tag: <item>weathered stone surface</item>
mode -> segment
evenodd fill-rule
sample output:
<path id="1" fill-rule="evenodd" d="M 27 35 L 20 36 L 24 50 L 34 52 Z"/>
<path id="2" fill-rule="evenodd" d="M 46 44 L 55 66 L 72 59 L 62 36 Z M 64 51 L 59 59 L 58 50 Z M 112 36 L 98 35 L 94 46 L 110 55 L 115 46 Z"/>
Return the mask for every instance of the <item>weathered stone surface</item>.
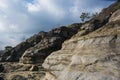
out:
<path id="1" fill-rule="evenodd" d="M 70 39 L 64 42 L 61 50 L 51 53 L 45 60 L 43 64 L 43 67 L 47 70 L 46 74 L 45 79 L 50 80 L 120 80 L 120 40 L 120 24 L 118 21 L 120 18 L 118 19 L 114 19 L 114 18 L 120 15 L 118 11 L 115 11 L 110 19 L 114 21 L 111 21 L 105 24 L 98 29 L 94 31 L 88 33 L 84 35 L 81 35 L 81 30 L 82 31 L 86 29 L 86 27 L 82 27 L 82 29 L 75 35 Z M 115 16 L 113 15 L 117 14 L 117 16 Z M 113 20 L 112 18 L 113 17 L 114 17 Z M 88 28 L 88 25 L 87 26 Z"/>
<path id="2" fill-rule="evenodd" d="M 1 63 L 4 65 L 5 71 L 0 71 L 5 75 L 1 77 L 6 79 L 7 80 L 17 79 L 38 80 L 120 80 L 120 21 L 119 17 L 120 15 L 120 2 L 116 2 L 109 7 L 104 9 L 103 10 L 98 16 L 92 19 L 91 20 L 81 24 L 79 23 L 75 23 L 67 27 L 65 26 L 61 26 L 60 28 L 56 28 L 48 32 L 41 32 L 35 35 L 18 45 L 12 49 L 5 52 L 5 53 L 1 55 L 1 57 L 0 61 L 13 61 L 13 62 L 8 63 L 8 62 Z M 21 63 L 15 62 L 14 61 L 19 61 L 19 59 Z M 112 16 L 110 13 L 113 12 Z M 109 14 L 110 16 L 106 18 Z M 41 65 L 42 63 L 43 67 Z M 28 64 L 23 64 L 26 63 Z M 31 66 L 34 65 L 36 66 Z"/>
<path id="3" fill-rule="evenodd" d="M 12 49 L 4 52 L 1 56 L 0 59 L 0 61 L 5 62 L 5 61 L 10 62 L 14 62 L 19 61 L 19 59 L 25 51 L 27 49 L 34 46 L 35 45 L 39 42 L 40 42 L 42 38 L 44 38 L 47 34 L 47 33 L 42 31 L 42 32 L 39 33 L 31 37 L 24 42 L 22 42 Z"/>
<path id="4" fill-rule="evenodd" d="M 63 26 L 59 28 L 56 28 L 48 32 L 44 32 L 42 31 L 39 33 L 34 35 L 28 39 L 26 41 L 19 44 L 17 46 L 10 50 L 5 52 L 1 55 L 0 60 L 2 62 L 14 62 L 19 61 L 20 58 L 21 62 L 24 61 L 26 62 L 23 63 L 32 63 L 32 61 L 35 62 L 42 61 L 37 59 L 43 57 L 43 59 L 47 56 L 52 52 L 60 49 L 63 42 L 67 39 L 68 39 L 78 32 L 79 28 L 80 30 L 81 24 L 79 23 L 75 23 L 67 27 Z M 30 56 L 34 57 L 35 57 L 35 56 L 39 58 L 35 59 L 39 61 L 30 60 L 33 59 Z M 23 57 L 25 54 L 25 60 L 23 60 Z M 32 56 L 33 53 L 34 53 L 36 54 Z M 29 56 L 30 57 L 27 57 L 26 56 Z M 22 59 L 21 57 L 22 55 Z M 40 56 L 42 57 L 39 57 Z"/>
<path id="5" fill-rule="evenodd" d="M 6 80 L 43 80 L 43 78 L 45 75 L 45 71 L 42 66 L 41 68 L 41 65 L 37 64 L 36 65 L 30 64 L 23 64 L 16 62 L 5 62 L 1 64 L 5 65 L 4 66 L 4 71 L 2 72 L 0 72 L 0 80 L 3 80 L 1 79 Z"/>
<path id="6" fill-rule="evenodd" d="M 54 52 L 49 56 L 48 56 L 43 65 L 43 67 L 50 71 L 46 73 L 46 78 L 49 80 L 119 80 L 120 78 L 119 73 L 120 75 L 120 62 L 119 64 L 120 58 L 120 34 L 114 35 L 99 35 L 92 37 L 92 34 L 88 36 L 84 36 L 87 38 L 80 39 L 76 37 L 77 38 L 73 38 L 68 41 L 67 41 L 63 44 L 62 49 L 56 52 Z M 112 34 L 111 32 L 110 34 Z"/>
<path id="7" fill-rule="evenodd" d="M 34 65 L 30 68 L 30 71 L 38 71 L 39 70 L 38 66 Z"/>
<path id="8" fill-rule="evenodd" d="M 120 9 L 118 10 L 115 12 L 114 12 L 109 21 L 110 22 L 120 20 Z"/>
<path id="9" fill-rule="evenodd" d="M 34 63 L 40 63 L 42 64 L 44 60 L 51 52 L 61 49 L 62 44 L 65 40 L 70 38 L 71 37 L 75 34 L 77 33 L 81 26 L 82 25 L 78 23 L 74 23 L 76 24 L 73 24 L 67 27 L 63 26 L 59 28 L 56 28 L 52 30 L 49 32 L 48 31 L 48 35 L 45 37 L 37 44 L 35 46 L 28 49 L 27 49 L 20 59 L 20 62 L 29 64 Z"/>

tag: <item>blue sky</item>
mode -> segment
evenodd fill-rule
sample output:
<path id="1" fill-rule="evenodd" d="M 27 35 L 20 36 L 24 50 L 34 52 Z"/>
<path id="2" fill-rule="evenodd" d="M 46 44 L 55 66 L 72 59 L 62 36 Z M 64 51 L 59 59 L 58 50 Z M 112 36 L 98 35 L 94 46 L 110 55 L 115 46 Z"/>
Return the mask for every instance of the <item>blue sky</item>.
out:
<path id="1" fill-rule="evenodd" d="M 22 41 L 27 38 L 34 34 L 39 32 L 40 31 L 48 31 L 53 28 L 59 26 L 63 25 L 67 25 L 76 22 L 80 22 L 80 18 L 79 17 L 82 12 L 88 12 L 92 13 L 96 12 L 100 12 L 102 8 L 106 7 L 114 2 L 114 0 L 0 0 L 0 36 L 1 34 L 0 41 L 0 49 L 3 49 L 4 46 L 9 45 L 14 46 Z"/>

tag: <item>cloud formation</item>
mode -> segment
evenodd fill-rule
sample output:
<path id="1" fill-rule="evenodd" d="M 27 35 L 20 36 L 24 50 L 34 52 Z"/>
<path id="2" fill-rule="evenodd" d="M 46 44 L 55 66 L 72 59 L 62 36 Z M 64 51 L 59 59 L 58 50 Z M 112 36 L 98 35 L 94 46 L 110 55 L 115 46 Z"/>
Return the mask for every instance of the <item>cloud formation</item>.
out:
<path id="1" fill-rule="evenodd" d="M 0 49 L 3 49 L 4 46 L 9 45 L 15 46 L 15 45 L 32 35 L 42 30 L 47 31 L 51 29 L 52 28 L 62 25 L 67 25 L 76 22 L 80 22 L 79 15 L 80 17 L 81 12 L 98 12 L 104 7 L 106 7 L 115 1 L 99 0 L 67 0 L 69 1 L 63 0 L 0 0 L 0 36 L 1 34 L 0 41 Z"/>

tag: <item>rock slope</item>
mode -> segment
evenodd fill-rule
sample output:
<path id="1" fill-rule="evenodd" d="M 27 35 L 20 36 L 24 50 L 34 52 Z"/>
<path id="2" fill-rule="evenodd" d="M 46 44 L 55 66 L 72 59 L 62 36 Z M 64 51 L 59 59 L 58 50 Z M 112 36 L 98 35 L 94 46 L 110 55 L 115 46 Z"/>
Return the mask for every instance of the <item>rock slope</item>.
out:
<path id="1" fill-rule="evenodd" d="M 20 62 L 27 63 L 41 62 L 42 59 L 40 61 L 39 58 L 43 58 L 44 60 L 51 52 L 61 49 L 61 46 L 63 42 L 67 39 L 68 39 L 73 36 L 73 35 L 77 33 L 81 26 L 81 23 L 74 23 L 74 24 L 67 26 L 69 27 L 63 26 L 59 28 L 56 28 L 48 32 L 39 32 L 39 33 L 34 35 L 25 41 L 17 45 L 17 46 L 10 50 L 3 53 L 5 54 L 1 55 L 0 60 L 0 61 L 5 62 L 18 62 L 20 59 Z M 36 57 L 36 58 L 34 61 L 33 58 Z"/>
<path id="2" fill-rule="evenodd" d="M 116 7 L 120 5 L 120 3 L 116 3 L 112 5 L 115 7 L 113 8 L 112 6 L 112 10 L 115 10 L 112 15 L 105 24 L 104 24 L 98 29 L 94 31 L 90 32 L 90 31 L 86 34 L 83 35 L 84 32 L 86 28 L 89 30 L 88 28 L 92 27 L 91 26 L 87 24 L 90 24 L 90 22 L 86 23 L 81 27 L 81 31 L 80 31 L 70 39 L 64 42 L 61 50 L 51 53 L 46 59 L 43 64 L 43 67 L 47 70 L 46 75 L 44 79 L 49 80 L 120 80 L 120 13 L 120 7 Z M 105 10 L 102 11 L 104 12 L 100 12 L 103 13 L 107 10 L 110 12 L 111 8 L 111 6 Z M 95 19 L 101 20 L 100 19 L 102 18 L 98 18 L 102 15 L 101 14 Z M 116 6 L 114 5 L 117 4 Z M 105 14 L 102 14 L 103 15 Z"/>
<path id="3" fill-rule="evenodd" d="M 87 21 L 84 23 L 75 23 L 66 27 L 67 26 L 62 26 L 58 28 L 52 29 L 51 31 L 47 32 L 40 32 L 37 34 L 31 37 L 25 41 L 19 44 L 15 47 L 9 50 L 4 52 L 0 57 L 0 62 L 1 60 L 0 67 L 0 80 L 4 80 L 2 79 L 9 80 L 120 80 L 120 2 L 116 2 L 107 8 L 103 9 L 101 13 L 100 14 L 89 21 Z M 111 11 L 114 14 L 110 15 Z"/>

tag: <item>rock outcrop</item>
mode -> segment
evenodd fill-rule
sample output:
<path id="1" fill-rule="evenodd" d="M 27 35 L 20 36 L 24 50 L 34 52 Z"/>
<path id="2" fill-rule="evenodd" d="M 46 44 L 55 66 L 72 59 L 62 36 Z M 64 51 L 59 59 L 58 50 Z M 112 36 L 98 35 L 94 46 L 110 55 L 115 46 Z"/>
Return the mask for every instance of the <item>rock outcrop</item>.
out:
<path id="1" fill-rule="evenodd" d="M 108 16 L 109 13 L 110 15 L 111 11 L 113 13 L 120 8 L 120 2 L 116 2 L 114 3 L 108 7 L 103 9 L 100 14 L 95 18 L 98 19 L 102 22 L 105 20 L 106 16 Z"/>
<path id="2" fill-rule="evenodd" d="M 42 38 L 46 36 L 46 32 L 43 32 L 43 31 L 31 37 L 24 42 L 22 42 L 12 49 L 4 52 L 1 56 L 0 59 L 0 61 L 5 62 L 5 61 L 8 62 L 14 62 L 19 61 L 19 59 L 25 51 L 27 49 L 33 46 L 39 42 L 40 42 Z"/>
<path id="3" fill-rule="evenodd" d="M 114 12 L 109 21 L 110 22 L 115 22 L 120 20 L 120 9 L 118 10 L 115 12 Z"/>
<path id="4" fill-rule="evenodd" d="M 16 80 L 14 79 L 23 80 L 120 80 L 120 2 L 118 1 L 107 8 L 103 9 L 101 13 L 100 14 L 89 21 L 87 21 L 84 23 L 75 23 L 66 27 L 67 26 L 62 26 L 58 28 L 52 29 L 51 31 L 47 32 L 43 32 L 43 31 L 31 37 L 25 41 L 19 44 L 15 47 L 7 51 L 4 51 L 0 58 L 1 63 L 0 68 L 1 68 L 0 79 L 11 80 Z M 112 12 L 114 14 L 109 14 Z M 108 16 L 107 18 L 105 17 Z"/>
<path id="5" fill-rule="evenodd" d="M 65 26 L 59 27 L 61 28 L 56 28 L 48 32 L 43 32 L 43 31 L 31 37 L 24 42 L 23 42 L 19 44 L 15 47 L 12 49 L 5 52 L 1 55 L 0 61 L 5 62 L 15 62 L 20 60 L 20 62 L 26 63 L 30 63 L 43 62 L 43 61 L 51 52 L 61 49 L 61 46 L 63 42 L 71 37 L 75 34 L 77 33 L 81 26 L 81 24 L 79 23 L 75 23 L 67 27 Z"/>
<path id="6" fill-rule="evenodd" d="M 116 7 L 120 5 L 120 3 L 114 3 L 118 5 L 115 6 L 113 3 L 114 9 L 112 10 L 115 10 L 112 15 L 105 24 L 102 24 L 102 26 L 96 30 L 96 29 L 90 32 L 89 30 L 85 35 L 85 31 L 90 27 L 90 22 L 83 24 L 80 31 L 70 39 L 64 42 L 62 46 L 62 49 L 52 53 L 47 57 L 43 64 L 43 67 L 47 70 L 46 75 L 44 79 L 51 80 L 120 80 L 120 17 L 119 19 L 120 13 L 120 7 Z M 100 13 L 102 13 L 106 11 L 110 11 L 111 7 L 110 5 L 110 8 L 106 8 L 106 10 L 102 10 L 104 11 Z M 97 19 L 98 20 L 100 20 L 99 15 Z M 104 17 L 103 20 L 104 22 Z M 104 15 L 103 13 L 102 15 Z M 106 13 L 105 15 L 107 15 Z M 83 34 L 84 32 L 84 36 Z"/>
<path id="7" fill-rule="evenodd" d="M 56 51 L 62 48 L 61 47 L 61 46 L 63 42 L 67 39 L 68 39 L 73 36 L 73 35 L 77 33 L 81 26 L 81 24 L 73 24 L 68 27 L 63 26 L 59 28 L 56 28 L 54 29 L 49 32 L 48 33 L 46 37 L 45 37 L 37 44 L 35 46 L 28 49 L 27 49 L 20 59 L 20 62 L 25 63 L 40 63 L 42 64 L 45 59 L 51 52 Z"/>

